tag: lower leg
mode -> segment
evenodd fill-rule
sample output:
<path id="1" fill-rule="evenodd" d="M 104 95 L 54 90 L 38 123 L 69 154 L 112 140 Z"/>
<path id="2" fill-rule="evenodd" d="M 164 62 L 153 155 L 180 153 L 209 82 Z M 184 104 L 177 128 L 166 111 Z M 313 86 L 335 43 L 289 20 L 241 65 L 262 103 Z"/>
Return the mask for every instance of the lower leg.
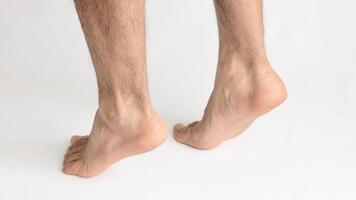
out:
<path id="1" fill-rule="evenodd" d="M 265 52 L 263 34 L 262 4 L 262 0 L 215 0 L 219 31 L 220 40 L 218 65 L 214 89 L 211 95 L 202 120 L 191 124 L 186 127 L 181 124 L 176 125 L 174 129 L 175 137 L 178 141 L 200 149 L 209 149 L 215 147 L 223 141 L 239 134 L 243 131 L 258 117 L 268 112 L 283 102 L 287 95 L 285 87 L 283 82 L 270 65 Z"/>
<path id="2" fill-rule="evenodd" d="M 118 160 L 128 156 L 149 151 L 163 142 L 166 137 L 166 130 L 162 121 L 152 108 L 148 92 L 146 70 L 144 16 L 144 0 L 133 1 L 119 0 L 74 0 L 96 72 L 99 91 L 99 107 L 95 117 L 93 126 L 90 136 L 72 136 L 71 145 L 67 151 L 63 165 L 63 171 L 68 174 L 72 174 L 87 177 L 96 175 Z"/>

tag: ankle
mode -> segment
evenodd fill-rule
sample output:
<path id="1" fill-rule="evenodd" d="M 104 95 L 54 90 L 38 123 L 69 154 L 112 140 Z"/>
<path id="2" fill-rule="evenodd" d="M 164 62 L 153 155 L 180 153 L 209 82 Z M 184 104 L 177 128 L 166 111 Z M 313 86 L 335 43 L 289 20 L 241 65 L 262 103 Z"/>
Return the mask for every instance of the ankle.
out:
<path id="1" fill-rule="evenodd" d="M 107 122 L 110 123 L 115 122 L 115 123 L 119 122 L 123 122 L 123 123 L 127 120 L 132 120 L 134 119 L 139 120 L 145 118 L 149 118 L 153 115 L 154 111 L 152 106 L 149 101 L 134 97 L 126 97 L 124 98 L 110 98 L 100 99 L 99 102 L 98 114 Z"/>
<path id="2" fill-rule="evenodd" d="M 241 54 L 237 52 L 232 52 L 230 53 L 225 55 L 221 55 L 219 58 L 218 69 L 217 73 L 223 75 L 221 76 L 226 76 L 240 78 L 255 76 L 260 75 L 258 74 L 274 73 L 273 69 L 270 64 L 266 56 L 264 55 L 253 57 L 255 56 L 247 56 L 243 54 Z"/>
<path id="3" fill-rule="evenodd" d="M 220 44 L 219 53 L 219 57 L 223 59 L 227 59 L 232 58 L 238 59 L 241 61 L 254 65 L 258 65 L 259 63 L 263 63 L 268 62 L 268 60 L 265 49 L 264 44 L 256 44 L 256 42 L 250 42 L 252 43 L 244 42 L 235 42 L 232 40 L 229 42 L 221 42 Z"/>
<path id="4" fill-rule="evenodd" d="M 243 67 L 247 69 L 255 69 L 262 66 L 270 66 L 269 60 L 268 59 L 264 48 L 263 47 L 259 48 L 243 48 L 230 45 L 227 47 L 221 47 L 219 53 L 219 66 L 231 66 L 229 67 L 236 66 Z"/>

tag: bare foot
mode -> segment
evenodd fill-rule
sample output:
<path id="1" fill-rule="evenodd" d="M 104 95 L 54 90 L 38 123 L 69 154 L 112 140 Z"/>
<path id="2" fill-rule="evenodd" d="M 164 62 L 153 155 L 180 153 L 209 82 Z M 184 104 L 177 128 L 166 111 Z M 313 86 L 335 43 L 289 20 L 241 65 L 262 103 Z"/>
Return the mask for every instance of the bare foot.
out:
<path id="1" fill-rule="evenodd" d="M 63 172 L 67 174 L 80 176 L 83 177 L 91 177 L 97 175 L 114 163 L 126 157 L 147 152 L 157 147 L 164 142 L 167 136 L 167 130 L 164 123 L 158 115 L 152 112 L 151 114 L 147 115 L 138 114 L 138 112 L 132 111 L 128 112 L 126 117 L 115 117 L 111 116 L 109 120 L 100 110 L 96 114 L 92 131 L 90 136 L 73 136 L 71 139 L 71 144 L 66 153 L 63 163 Z"/>
<path id="2" fill-rule="evenodd" d="M 282 103 L 286 99 L 287 95 L 286 89 L 283 82 L 269 64 L 268 62 L 254 66 L 251 64 L 245 64 L 237 59 L 230 59 L 228 62 L 220 63 L 218 67 L 214 89 L 211 95 L 202 120 L 197 122 L 193 122 L 187 126 L 178 123 L 174 128 L 174 134 L 175 138 L 178 142 L 186 144 L 199 149 L 210 149 L 215 147 L 225 140 L 240 134 L 258 117 L 270 111 Z"/>

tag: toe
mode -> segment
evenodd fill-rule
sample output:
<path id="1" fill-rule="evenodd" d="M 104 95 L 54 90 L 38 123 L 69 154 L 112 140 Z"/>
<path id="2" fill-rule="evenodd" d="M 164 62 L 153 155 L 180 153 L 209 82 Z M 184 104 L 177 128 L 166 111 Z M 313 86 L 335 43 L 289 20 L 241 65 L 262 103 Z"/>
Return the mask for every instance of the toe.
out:
<path id="1" fill-rule="evenodd" d="M 76 148 L 75 148 L 71 151 L 66 153 L 65 157 L 63 161 L 63 171 L 64 173 L 74 175 L 79 173 L 80 171 L 81 163 L 83 159 L 83 147 L 78 147 Z"/>
<path id="2" fill-rule="evenodd" d="M 87 140 L 89 137 L 89 135 L 85 136 L 75 135 L 71 137 L 71 144 L 73 144 L 80 140 Z"/>
<path id="3" fill-rule="evenodd" d="M 86 140 L 78 140 L 73 144 L 72 144 L 68 147 L 68 151 L 74 149 L 72 148 L 77 148 L 75 147 L 86 145 L 88 141 Z"/>
<path id="4" fill-rule="evenodd" d="M 174 133 L 174 137 L 178 142 L 183 143 L 187 143 L 187 142 L 189 135 L 188 137 L 189 132 L 188 134 L 190 128 L 179 123 L 174 126 L 173 133 Z"/>
<path id="5" fill-rule="evenodd" d="M 69 163 L 63 165 L 63 172 L 66 174 L 70 175 L 74 175 L 78 174 L 80 167 L 80 161 L 78 161 Z"/>
<path id="6" fill-rule="evenodd" d="M 77 145 L 70 150 L 68 150 L 63 161 L 63 173 L 70 175 L 74 175 L 86 177 L 86 173 L 87 173 L 83 167 L 84 166 L 83 163 L 85 163 L 84 152 L 86 148 L 86 145 Z"/>
<path id="7" fill-rule="evenodd" d="M 180 132 L 182 131 L 187 127 L 183 125 L 184 124 L 179 123 L 174 126 L 174 131 L 176 132 Z"/>
<path id="8" fill-rule="evenodd" d="M 184 124 L 179 123 L 174 126 L 174 131 L 173 129 L 174 135 L 174 136 L 178 141 L 182 143 L 186 143 L 189 138 L 190 138 L 191 130 L 195 128 L 199 123 L 201 121 L 196 121 L 191 123 L 186 126 L 182 125 Z M 193 132 L 195 132 L 194 130 Z"/>
<path id="9" fill-rule="evenodd" d="M 98 172 L 92 172 L 90 173 L 87 171 L 88 167 L 86 163 L 83 159 L 80 159 L 75 161 L 69 162 L 63 165 L 63 173 L 70 175 L 73 175 L 81 177 L 86 178 L 92 177 L 98 174 Z"/>
<path id="10" fill-rule="evenodd" d="M 73 144 L 83 136 L 75 135 L 71 137 L 71 144 Z"/>
<path id="11" fill-rule="evenodd" d="M 86 144 L 81 144 L 79 145 L 73 145 L 69 147 L 65 155 L 66 156 L 67 156 L 74 153 L 83 152 L 85 150 L 86 146 Z"/>
<path id="12" fill-rule="evenodd" d="M 81 153 L 83 152 L 76 152 L 78 153 L 73 153 L 66 156 L 63 162 L 63 165 L 68 165 L 70 163 L 75 162 L 82 159 L 83 154 Z"/>
<path id="13" fill-rule="evenodd" d="M 217 146 L 220 142 L 220 138 L 216 137 L 212 137 L 213 134 L 209 134 L 207 129 L 205 128 L 204 124 L 202 124 L 198 122 L 194 122 L 186 126 L 185 126 L 181 124 L 177 124 L 174 128 L 173 133 L 174 131 L 174 138 L 179 142 L 193 147 L 202 150 L 208 150 L 213 148 Z"/>

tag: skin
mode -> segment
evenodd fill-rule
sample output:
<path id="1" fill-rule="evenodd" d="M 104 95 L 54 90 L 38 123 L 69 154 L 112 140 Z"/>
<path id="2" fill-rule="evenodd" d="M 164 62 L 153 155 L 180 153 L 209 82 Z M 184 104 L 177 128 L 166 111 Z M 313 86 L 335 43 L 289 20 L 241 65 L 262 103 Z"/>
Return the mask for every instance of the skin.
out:
<path id="1" fill-rule="evenodd" d="M 284 83 L 273 69 L 269 62 L 265 52 L 264 39 L 262 9 L 262 0 L 215 0 L 215 6 L 217 15 L 220 41 L 219 50 L 219 57 L 214 87 L 202 119 L 185 126 L 181 124 L 177 124 L 174 128 L 174 136 L 177 141 L 199 149 L 210 149 L 216 147 L 225 140 L 238 135 L 251 125 L 250 124 L 260 116 L 270 111 L 282 103 L 287 98 L 287 92 Z"/>
<path id="2" fill-rule="evenodd" d="M 146 63 L 144 17 L 144 0 L 129 1 L 125 0 L 74 0 L 90 52 L 96 73 L 99 91 L 99 107 L 96 114 L 90 136 L 73 136 L 63 162 L 63 172 L 67 174 L 89 177 L 97 175 L 114 163 L 126 157 L 150 151 L 164 142 L 167 136 L 167 130 L 163 121 L 153 108 L 149 97 L 146 72 Z"/>
<path id="3" fill-rule="evenodd" d="M 125 0 L 74 0 L 96 72 L 99 91 L 99 106 L 94 121 L 92 130 L 89 136 L 73 136 L 63 162 L 63 173 L 85 177 L 91 177 L 99 174 L 114 163 L 126 157 L 150 151 L 164 142 L 167 136 L 167 130 L 163 121 L 153 108 L 148 93 L 146 65 L 144 18 L 144 0 L 129 1 Z M 256 119 L 281 104 L 287 96 L 284 84 L 269 63 L 265 52 L 263 35 L 262 0 L 215 0 L 220 39 L 219 58 L 214 88 L 202 119 L 185 126 L 178 123 L 174 128 L 174 137 L 179 142 L 200 149 L 212 149 L 227 139 L 239 134 L 244 130 Z"/>

